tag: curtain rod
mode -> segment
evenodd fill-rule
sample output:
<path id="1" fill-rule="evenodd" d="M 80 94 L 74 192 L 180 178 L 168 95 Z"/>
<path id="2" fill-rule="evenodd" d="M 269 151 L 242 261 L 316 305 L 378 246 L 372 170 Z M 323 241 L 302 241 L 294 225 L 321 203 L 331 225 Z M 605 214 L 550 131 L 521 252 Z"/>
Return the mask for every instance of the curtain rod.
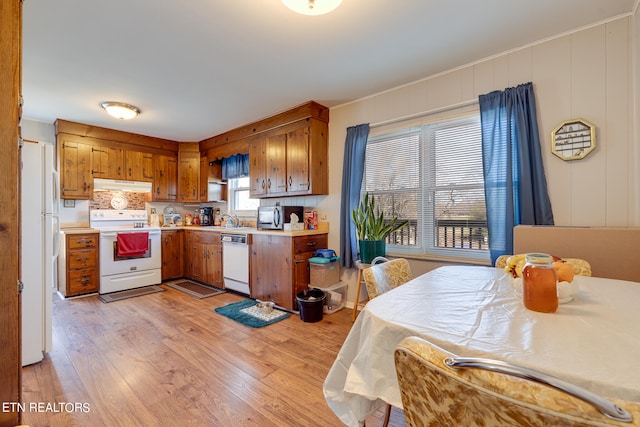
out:
<path id="1" fill-rule="evenodd" d="M 397 118 L 387 120 L 375 123 L 370 125 L 371 128 L 373 128 L 397 123 L 408 120 L 414 119 L 452 110 L 473 105 L 478 104 L 478 100 L 474 99 L 447 106 L 434 109 Z"/>

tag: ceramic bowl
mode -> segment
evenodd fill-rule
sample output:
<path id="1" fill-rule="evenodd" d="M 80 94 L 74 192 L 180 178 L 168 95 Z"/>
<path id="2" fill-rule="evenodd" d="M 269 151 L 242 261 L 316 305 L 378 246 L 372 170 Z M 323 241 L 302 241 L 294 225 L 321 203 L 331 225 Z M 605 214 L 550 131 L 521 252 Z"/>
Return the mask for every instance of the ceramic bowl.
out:
<path id="1" fill-rule="evenodd" d="M 257 304 L 257 307 L 263 311 L 264 313 L 268 314 L 272 312 L 274 308 L 274 302 L 268 302 L 262 301 Z"/>
<path id="2" fill-rule="evenodd" d="M 572 282 L 558 282 L 557 286 L 559 302 L 560 304 L 567 303 L 573 300 L 575 296 L 579 290 L 579 280 L 577 275 Z"/>

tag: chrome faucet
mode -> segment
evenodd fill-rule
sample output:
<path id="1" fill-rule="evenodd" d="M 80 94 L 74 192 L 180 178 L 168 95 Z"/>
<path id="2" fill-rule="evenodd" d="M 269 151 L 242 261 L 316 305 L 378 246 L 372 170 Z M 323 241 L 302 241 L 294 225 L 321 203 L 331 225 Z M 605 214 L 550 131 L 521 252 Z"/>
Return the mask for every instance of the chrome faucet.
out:
<path id="1" fill-rule="evenodd" d="M 238 226 L 238 218 L 237 216 L 233 214 L 228 214 L 226 213 L 222 215 L 222 219 L 225 219 L 223 218 L 228 217 L 229 219 L 227 222 L 226 227 L 229 228 L 233 228 Z"/>

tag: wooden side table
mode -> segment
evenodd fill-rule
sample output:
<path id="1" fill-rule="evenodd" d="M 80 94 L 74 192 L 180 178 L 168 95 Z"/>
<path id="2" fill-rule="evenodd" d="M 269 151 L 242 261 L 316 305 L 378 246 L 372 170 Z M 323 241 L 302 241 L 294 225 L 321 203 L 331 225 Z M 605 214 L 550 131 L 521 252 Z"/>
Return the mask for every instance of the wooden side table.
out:
<path id="1" fill-rule="evenodd" d="M 360 300 L 360 295 L 361 285 L 365 284 L 363 276 L 363 270 L 370 267 L 372 264 L 366 264 L 359 262 L 361 261 L 356 261 L 356 265 L 358 269 L 357 283 L 356 296 L 356 300 L 354 303 L 352 318 L 352 322 L 354 322 L 357 316 L 359 307 L 368 301 L 368 296 L 366 300 Z"/>

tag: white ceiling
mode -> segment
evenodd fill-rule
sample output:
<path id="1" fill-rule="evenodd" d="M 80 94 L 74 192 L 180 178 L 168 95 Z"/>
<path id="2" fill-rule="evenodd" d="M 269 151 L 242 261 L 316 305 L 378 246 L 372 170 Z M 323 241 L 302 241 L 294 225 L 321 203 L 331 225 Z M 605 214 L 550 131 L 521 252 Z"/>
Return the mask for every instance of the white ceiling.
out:
<path id="1" fill-rule="evenodd" d="M 23 74 L 24 118 L 52 123 L 56 118 L 180 141 L 199 141 L 312 100 L 330 107 L 347 102 L 565 32 L 632 12 L 635 0 L 347 0 L 331 14 L 313 17 L 295 14 L 277 0 L 27 0 L 23 9 Z M 143 109 L 140 117 L 128 122 L 112 119 L 98 106 L 102 101 L 129 102 Z"/>

